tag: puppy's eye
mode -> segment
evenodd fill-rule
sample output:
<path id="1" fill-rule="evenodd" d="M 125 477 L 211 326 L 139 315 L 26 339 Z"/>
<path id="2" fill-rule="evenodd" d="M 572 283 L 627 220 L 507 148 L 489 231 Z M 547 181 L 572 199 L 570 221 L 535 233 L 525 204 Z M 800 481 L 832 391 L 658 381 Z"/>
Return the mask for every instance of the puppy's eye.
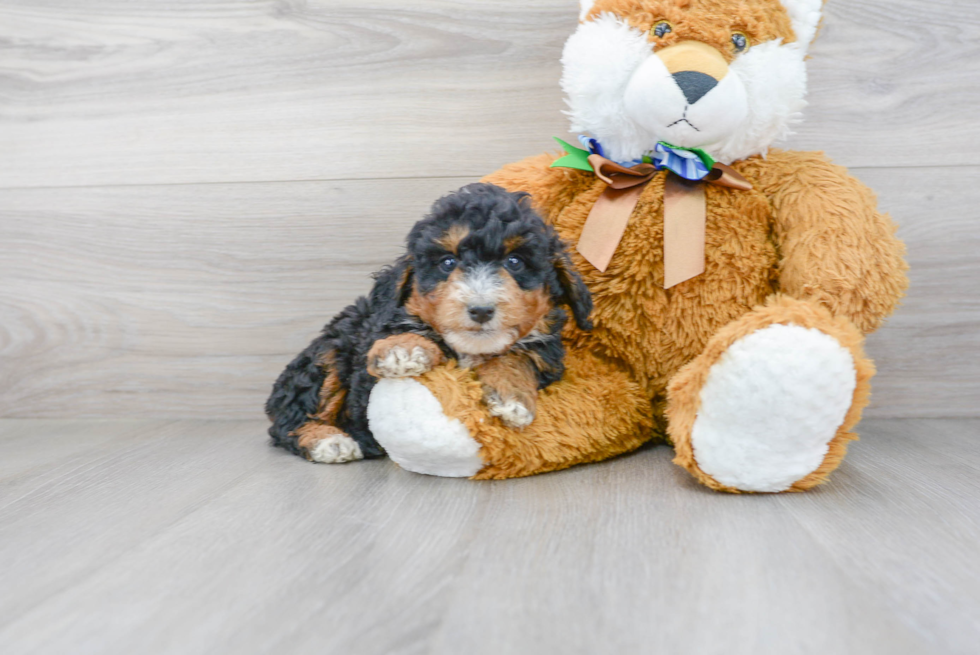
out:
<path id="1" fill-rule="evenodd" d="M 672 24 L 668 21 L 664 20 L 659 22 L 655 24 L 651 31 L 657 38 L 663 38 L 669 33 L 673 32 Z"/>
<path id="2" fill-rule="evenodd" d="M 456 267 L 458 263 L 456 257 L 452 256 L 445 256 L 440 260 L 438 265 L 440 270 L 445 273 L 449 273 L 453 271 Z"/>
<path id="3" fill-rule="evenodd" d="M 736 32 L 732 34 L 732 42 L 736 53 L 741 53 L 747 50 L 750 46 L 750 40 L 743 32 Z"/>
<path id="4" fill-rule="evenodd" d="M 504 264 L 505 268 L 509 271 L 515 273 L 522 271 L 525 267 L 525 263 L 523 259 L 515 255 L 511 255 L 506 260 Z"/>

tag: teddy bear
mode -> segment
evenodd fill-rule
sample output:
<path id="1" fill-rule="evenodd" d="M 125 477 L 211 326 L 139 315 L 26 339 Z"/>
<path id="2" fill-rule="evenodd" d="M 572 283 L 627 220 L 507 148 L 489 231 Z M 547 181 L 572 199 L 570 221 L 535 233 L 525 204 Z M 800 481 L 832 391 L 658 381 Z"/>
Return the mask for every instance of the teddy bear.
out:
<path id="1" fill-rule="evenodd" d="M 579 26 L 565 44 L 561 82 L 573 131 L 581 143 L 505 166 L 484 181 L 530 195 L 535 207 L 574 250 L 574 263 L 594 297 L 591 332 L 569 324 L 562 335 L 567 348 L 565 377 L 539 394 L 534 422 L 520 430 L 506 426 L 481 405 L 481 387 L 471 370 L 451 363 L 413 378 L 380 380 L 369 399 L 368 418 L 376 439 L 402 468 L 429 475 L 501 479 L 554 471 L 623 454 L 655 439 L 673 445 L 676 462 L 702 484 L 718 491 L 768 493 L 807 490 L 823 482 L 842 461 L 869 396 L 874 366 L 863 350 L 863 340 L 891 314 L 907 287 L 904 251 L 891 218 L 878 212 L 872 192 L 821 153 L 776 150 L 805 107 L 807 52 L 820 27 L 824 0 L 582 0 Z"/>

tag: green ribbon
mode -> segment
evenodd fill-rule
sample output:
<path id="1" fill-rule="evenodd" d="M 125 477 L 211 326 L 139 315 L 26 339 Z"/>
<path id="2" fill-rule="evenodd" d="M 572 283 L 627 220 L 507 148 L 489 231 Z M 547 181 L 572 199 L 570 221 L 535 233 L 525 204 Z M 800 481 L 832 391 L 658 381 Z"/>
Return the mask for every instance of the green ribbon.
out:
<path id="1" fill-rule="evenodd" d="M 572 146 L 558 137 L 552 138 L 561 145 L 567 155 L 556 160 L 551 164 L 551 168 L 561 167 L 582 170 L 595 173 L 593 166 L 589 163 L 588 158 L 590 154 L 588 151 Z"/>

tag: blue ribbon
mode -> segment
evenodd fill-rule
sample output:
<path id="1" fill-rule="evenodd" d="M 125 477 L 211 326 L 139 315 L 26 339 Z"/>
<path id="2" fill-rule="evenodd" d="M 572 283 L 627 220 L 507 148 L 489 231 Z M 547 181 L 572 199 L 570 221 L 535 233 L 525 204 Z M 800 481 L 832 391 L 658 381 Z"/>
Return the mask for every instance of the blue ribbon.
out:
<path id="1" fill-rule="evenodd" d="M 667 169 L 685 179 L 698 182 L 708 175 L 711 170 L 698 155 L 690 150 L 676 148 L 659 142 L 655 147 L 655 151 L 651 156 L 652 162 L 658 170 Z"/>
<path id="2" fill-rule="evenodd" d="M 659 170 L 668 170 L 685 179 L 693 181 L 699 181 L 703 179 L 711 172 L 714 162 L 704 151 L 673 146 L 664 142 L 660 142 L 655 147 L 654 151 L 640 159 L 625 162 L 617 161 L 616 163 L 628 168 L 644 163 L 651 163 Z M 598 140 L 587 136 L 578 136 L 580 143 L 592 154 L 596 154 L 605 157 L 604 151 Z"/>

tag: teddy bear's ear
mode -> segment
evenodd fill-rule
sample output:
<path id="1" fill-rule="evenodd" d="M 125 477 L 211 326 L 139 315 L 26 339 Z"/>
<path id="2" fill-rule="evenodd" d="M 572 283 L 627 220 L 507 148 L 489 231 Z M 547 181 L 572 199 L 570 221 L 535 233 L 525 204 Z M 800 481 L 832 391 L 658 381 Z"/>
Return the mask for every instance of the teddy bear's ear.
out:
<path id="1" fill-rule="evenodd" d="M 822 16 L 822 10 L 825 0 L 781 0 L 789 15 L 795 32 L 799 41 L 807 48 L 815 38 Z"/>
<path id="2" fill-rule="evenodd" d="M 580 20 L 584 20 L 584 19 L 594 4 L 596 0 L 580 0 L 581 11 L 580 12 Z"/>

